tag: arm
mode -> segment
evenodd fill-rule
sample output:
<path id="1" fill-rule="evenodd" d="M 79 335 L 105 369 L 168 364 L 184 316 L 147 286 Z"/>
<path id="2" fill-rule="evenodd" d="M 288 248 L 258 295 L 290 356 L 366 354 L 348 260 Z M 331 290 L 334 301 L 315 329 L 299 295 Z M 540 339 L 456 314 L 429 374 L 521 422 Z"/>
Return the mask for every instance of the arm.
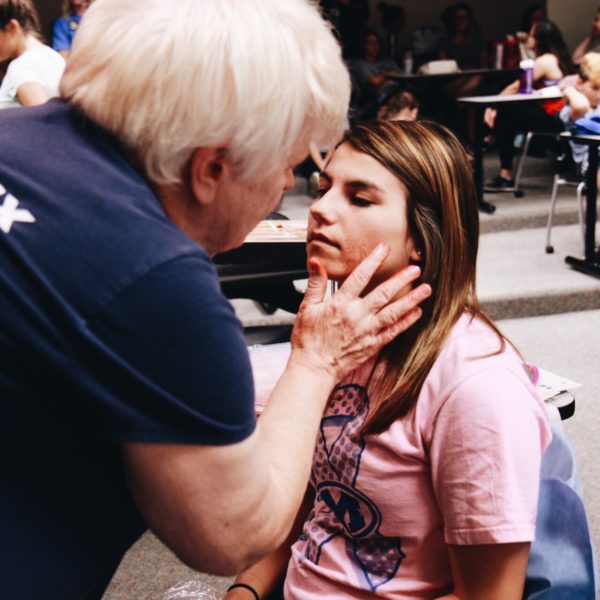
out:
<path id="1" fill-rule="evenodd" d="M 572 59 L 573 63 L 578 64 L 580 63 L 584 56 L 587 52 L 589 47 L 592 40 L 592 33 L 585 38 L 581 42 L 572 53 Z"/>
<path id="2" fill-rule="evenodd" d="M 37 82 L 27 82 L 20 85 L 17 91 L 17 97 L 22 106 L 33 106 L 45 103 L 49 100 L 49 95 L 46 88 L 41 84 Z"/>
<path id="3" fill-rule="evenodd" d="M 488 364 L 487 369 L 471 374 L 454 389 L 438 414 L 430 448 L 434 491 L 444 519 L 444 534 L 448 549 L 454 589 L 444 600 L 510 600 L 521 599 L 530 544 L 534 537 L 538 500 L 541 456 L 550 438 L 547 413 L 517 360 L 508 362 L 497 355 L 484 359 Z M 472 357 L 486 346 L 470 350 Z"/>
<path id="4" fill-rule="evenodd" d="M 259 597 L 264 598 L 273 592 L 277 585 L 284 577 L 291 554 L 291 547 L 301 533 L 305 521 L 313 506 L 315 495 L 314 489 L 310 485 L 307 489 L 301 506 L 296 516 L 294 523 L 286 541 L 274 552 L 241 573 L 235 578 L 235 583 L 245 583 L 249 585 L 258 593 Z M 223 600 L 241 600 L 248 599 L 248 591 L 236 588 L 225 595 Z"/>
<path id="5" fill-rule="evenodd" d="M 565 99 L 571 108 L 570 120 L 573 121 L 584 116 L 591 110 L 591 106 L 586 96 L 573 87 L 568 86 L 563 91 Z"/>
<path id="6" fill-rule="evenodd" d="M 523 591 L 528 560 L 530 543 L 519 543 L 464 546 L 452 545 L 448 547 L 454 587 L 453 593 L 443 596 L 437 600 L 521 600 Z"/>
<path id="7" fill-rule="evenodd" d="M 379 250 L 368 257 L 343 284 L 338 293 L 325 302 L 326 273 L 312 265 L 306 295 L 296 319 L 289 362 L 253 434 L 241 442 L 225 446 L 128 443 L 124 445 L 124 455 L 134 497 L 149 526 L 183 561 L 196 569 L 225 574 L 235 573 L 277 548 L 285 539 L 304 493 L 309 474 L 314 443 L 323 409 L 333 386 L 346 372 L 372 355 L 416 320 L 421 312 L 415 306 L 430 293 L 428 286 L 420 286 L 402 299 L 388 302 L 416 276 L 407 268 L 362 298 L 360 294 L 388 252 Z"/>

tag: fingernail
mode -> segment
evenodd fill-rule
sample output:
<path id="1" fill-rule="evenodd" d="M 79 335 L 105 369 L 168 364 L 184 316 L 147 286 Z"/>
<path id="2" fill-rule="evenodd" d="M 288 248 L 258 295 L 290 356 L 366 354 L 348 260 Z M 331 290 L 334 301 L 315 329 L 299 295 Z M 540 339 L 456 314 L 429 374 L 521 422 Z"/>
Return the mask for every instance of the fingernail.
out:
<path id="1" fill-rule="evenodd" d="M 421 271 L 420 267 L 416 265 L 410 265 L 408 268 L 409 275 L 414 277 L 418 277 L 420 275 Z"/>
<path id="2" fill-rule="evenodd" d="M 388 251 L 388 247 L 385 243 L 382 243 L 378 244 L 375 250 L 375 257 L 378 258 L 382 258 L 387 255 Z"/>

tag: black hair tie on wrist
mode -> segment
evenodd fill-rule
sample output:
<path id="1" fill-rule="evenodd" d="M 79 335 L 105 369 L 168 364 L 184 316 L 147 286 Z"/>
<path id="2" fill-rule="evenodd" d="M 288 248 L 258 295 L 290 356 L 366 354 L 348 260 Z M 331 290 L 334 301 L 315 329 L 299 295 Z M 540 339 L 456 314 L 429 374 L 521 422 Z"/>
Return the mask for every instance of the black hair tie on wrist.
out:
<path id="1" fill-rule="evenodd" d="M 234 583 L 228 588 L 228 592 L 236 588 L 242 588 L 247 590 L 251 592 L 256 600 L 260 600 L 260 596 L 259 595 L 255 589 L 249 585 L 244 583 Z"/>

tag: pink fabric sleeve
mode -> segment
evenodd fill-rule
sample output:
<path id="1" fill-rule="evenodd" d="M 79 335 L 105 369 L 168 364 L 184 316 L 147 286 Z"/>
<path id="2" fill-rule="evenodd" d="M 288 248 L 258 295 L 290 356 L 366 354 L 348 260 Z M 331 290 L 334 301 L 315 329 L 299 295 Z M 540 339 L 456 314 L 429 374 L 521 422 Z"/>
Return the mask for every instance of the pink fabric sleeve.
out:
<path id="1" fill-rule="evenodd" d="M 445 524 L 445 543 L 463 545 L 530 541 L 534 540 L 541 457 L 550 439 L 548 420 L 543 404 L 529 385 L 510 370 L 501 366 L 495 366 L 471 375 L 454 390 L 438 412 L 430 445 L 433 487 Z"/>

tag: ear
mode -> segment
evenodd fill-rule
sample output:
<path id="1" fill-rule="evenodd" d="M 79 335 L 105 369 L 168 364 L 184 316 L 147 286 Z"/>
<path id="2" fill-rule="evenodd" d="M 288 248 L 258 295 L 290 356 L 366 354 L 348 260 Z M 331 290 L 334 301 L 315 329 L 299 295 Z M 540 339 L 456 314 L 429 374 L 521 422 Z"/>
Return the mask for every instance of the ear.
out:
<path id="1" fill-rule="evenodd" d="M 409 250 L 408 254 L 411 264 L 421 265 L 423 261 L 423 257 L 421 249 L 417 247 L 411 236 L 408 242 L 409 246 L 408 250 Z"/>
<path id="2" fill-rule="evenodd" d="M 7 32 L 12 34 L 21 30 L 21 26 L 17 20 L 13 18 L 9 20 L 6 24 L 3 29 Z"/>
<path id="3" fill-rule="evenodd" d="M 206 205 L 213 203 L 224 180 L 229 177 L 231 167 L 227 158 L 225 147 L 209 147 L 207 148 L 198 148 L 193 152 L 189 165 L 190 189 L 194 197 L 199 204 Z"/>
<path id="4" fill-rule="evenodd" d="M 423 264 L 423 253 L 420 247 L 416 243 L 412 235 L 410 235 L 406 241 L 406 252 L 411 265 L 419 265 L 419 266 Z"/>

